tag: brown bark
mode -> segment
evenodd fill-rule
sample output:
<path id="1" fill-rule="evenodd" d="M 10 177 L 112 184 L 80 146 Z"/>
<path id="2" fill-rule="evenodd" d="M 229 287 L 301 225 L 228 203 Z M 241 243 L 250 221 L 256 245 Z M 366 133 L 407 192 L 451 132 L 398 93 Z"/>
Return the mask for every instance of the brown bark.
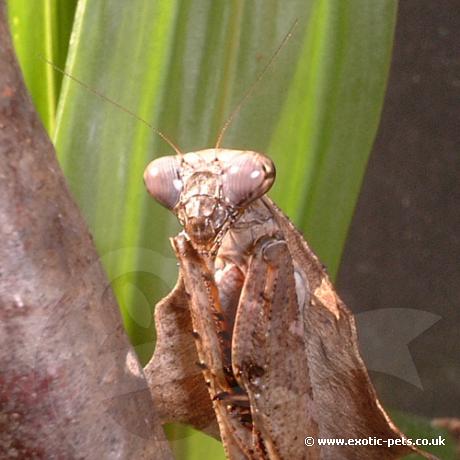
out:
<path id="1" fill-rule="evenodd" d="M 153 404 L 140 366 L 124 333 L 119 312 L 108 282 L 100 265 L 87 228 L 77 207 L 71 197 L 55 157 L 53 147 L 38 119 L 25 88 L 13 51 L 7 27 L 4 3 L 0 1 L 0 458 L 93 459 L 170 459 L 171 455 L 154 410 Z"/>

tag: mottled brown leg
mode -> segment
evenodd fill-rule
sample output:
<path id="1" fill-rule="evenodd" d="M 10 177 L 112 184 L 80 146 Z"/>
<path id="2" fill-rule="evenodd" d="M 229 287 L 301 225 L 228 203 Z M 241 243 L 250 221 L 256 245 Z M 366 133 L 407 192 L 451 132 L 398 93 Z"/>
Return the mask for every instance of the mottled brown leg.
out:
<path id="1" fill-rule="evenodd" d="M 304 445 L 304 437 L 318 431 L 310 410 L 313 397 L 309 378 L 308 363 L 304 342 L 303 318 L 297 300 L 292 259 L 286 242 L 281 239 L 263 238 L 256 244 L 241 295 L 235 324 L 232 354 L 233 370 L 238 381 L 248 394 L 252 413 L 254 428 L 254 439 L 261 441 L 272 458 L 307 459 L 320 458 L 314 448 L 306 449 Z"/>

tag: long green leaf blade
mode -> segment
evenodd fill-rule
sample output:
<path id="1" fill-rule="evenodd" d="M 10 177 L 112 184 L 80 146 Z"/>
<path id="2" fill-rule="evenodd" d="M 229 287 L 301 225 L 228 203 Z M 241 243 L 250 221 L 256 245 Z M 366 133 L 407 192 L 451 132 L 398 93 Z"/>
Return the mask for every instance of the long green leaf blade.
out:
<path id="1" fill-rule="evenodd" d="M 62 75 L 56 74 L 50 66 L 44 59 L 54 62 L 58 66 L 63 67 L 65 63 L 75 8 L 77 0 L 68 0 L 64 2 L 57 0 L 34 0 L 33 5 L 30 0 L 8 0 L 8 7 L 9 21 L 15 47 L 26 83 L 33 100 L 35 106 L 48 133 L 52 134 L 55 126 L 56 109 L 61 85 Z"/>
<path id="2" fill-rule="evenodd" d="M 397 3 L 390 1 L 373 3 L 366 0 L 316 2 L 306 35 L 302 55 L 275 133 L 270 146 L 278 166 L 278 186 L 274 193 L 275 199 L 304 231 L 308 240 L 328 267 L 331 275 L 335 276 L 369 155 L 378 125 L 391 53 Z"/>
<path id="3" fill-rule="evenodd" d="M 169 147 L 163 143 L 159 149 L 159 138 L 135 119 L 71 82 L 66 81 L 63 88 L 56 135 L 56 143 L 60 158 L 72 188 L 92 229 L 98 249 L 122 306 L 127 329 L 136 344 L 146 345 L 146 354 L 152 351 L 152 328 L 148 293 L 155 292 L 155 297 L 167 291 L 175 275 L 175 263 L 169 253 L 169 259 L 165 258 L 168 237 L 175 229 L 170 227 L 174 221 L 147 198 L 142 181 L 142 173 L 154 150 L 169 151 Z M 84 0 L 79 2 L 76 14 L 73 46 L 69 52 L 68 72 L 122 105 L 155 124 L 163 103 L 163 93 L 175 21 L 177 5 L 173 2 L 101 2 Z M 143 286 L 142 293 L 136 286 L 139 282 Z M 134 276 L 130 272 L 142 272 Z"/>

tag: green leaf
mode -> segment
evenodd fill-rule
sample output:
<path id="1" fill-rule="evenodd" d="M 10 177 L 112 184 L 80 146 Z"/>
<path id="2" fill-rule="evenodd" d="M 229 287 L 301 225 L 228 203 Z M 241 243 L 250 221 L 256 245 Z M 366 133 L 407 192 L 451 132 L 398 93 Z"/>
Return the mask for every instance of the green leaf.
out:
<path id="1" fill-rule="evenodd" d="M 331 275 L 335 276 L 372 145 L 379 121 L 391 53 L 396 3 L 391 1 L 371 2 L 364 0 L 349 1 L 315 1 L 299 60 L 294 77 L 274 135 L 269 150 L 278 167 L 278 184 L 273 197 L 304 231 L 307 239 L 328 268 Z"/>
<path id="2" fill-rule="evenodd" d="M 439 438 L 445 440 L 445 446 L 420 446 L 421 449 L 430 453 L 443 460 L 454 460 L 458 459 L 455 442 L 447 431 L 432 427 L 427 419 L 411 415 L 407 415 L 396 411 L 392 411 L 391 416 L 400 429 L 404 432 L 407 438 L 414 440 L 419 439 L 423 442 L 438 442 Z M 422 459 L 422 457 L 416 454 L 404 456 L 404 460 L 413 460 Z"/>
<path id="3" fill-rule="evenodd" d="M 173 284 L 176 273 L 176 263 L 169 249 L 168 238 L 178 229 L 173 218 L 147 197 L 142 180 L 143 169 L 155 152 L 170 152 L 170 148 L 145 125 L 67 79 L 63 86 L 56 135 L 56 144 L 60 160 L 70 184 L 90 226 L 103 262 L 121 305 L 127 330 L 145 361 L 153 349 L 153 325 L 150 317 L 147 323 L 145 314 L 139 315 L 137 310 L 166 294 Z M 70 49 L 67 71 L 158 127 L 166 93 L 164 89 L 167 81 L 178 6 L 176 2 L 145 2 L 140 0 L 129 2 L 104 2 L 83 0 L 79 2 L 75 19 L 74 40 Z"/>
<path id="4" fill-rule="evenodd" d="M 179 424 L 170 424 L 165 427 L 167 438 L 173 450 L 176 459 L 198 460 L 207 459 L 225 460 L 225 456 L 223 450 L 221 442 L 203 433 Z"/>
<path id="5" fill-rule="evenodd" d="M 279 176 L 273 191 L 274 198 L 306 233 L 321 257 L 335 273 L 376 129 L 381 108 L 391 48 L 396 2 L 388 0 L 370 4 L 367 0 L 290 0 L 288 9 L 281 0 L 215 2 L 211 0 L 129 1 L 80 0 L 75 18 L 72 42 L 66 68 L 71 74 L 160 129 L 185 151 L 212 147 L 226 119 L 255 79 L 296 19 L 299 23 L 292 38 L 226 133 L 223 144 L 227 148 L 242 148 L 265 152 L 275 160 Z M 126 328 L 142 360 L 146 362 L 153 349 L 153 325 L 148 311 L 172 286 L 177 275 L 176 263 L 167 239 L 179 229 L 175 219 L 147 196 L 142 181 L 143 168 L 156 156 L 174 153 L 170 147 L 143 124 L 67 79 L 61 93 L 55 140 L 60 159 L 73 192 L 87 219 L 106 270 L 120 302 Z M 196 441 L 186 441 L 187 458 L 194 458 Z M 199 441 L 200 449 L 211 441 Z"/>
<path id="6" fill-rule="evenodd" d="M 24 77 L 35 106 L 48 133 L 52 134 L 54 130 L 57 103 L 61 85 L 62 75 L 55 73 L 50 65 L 45 62 L 44 58 L 63 68 L 65 62 L 70 35 L 72 29 L 73 17 L 77 0 L 68 0 L 64 2 L 57 0 L 34 0 L 32 8 L 31 0 L 8 0 L 7 6 L 11 32 L 16 50 Z"/>

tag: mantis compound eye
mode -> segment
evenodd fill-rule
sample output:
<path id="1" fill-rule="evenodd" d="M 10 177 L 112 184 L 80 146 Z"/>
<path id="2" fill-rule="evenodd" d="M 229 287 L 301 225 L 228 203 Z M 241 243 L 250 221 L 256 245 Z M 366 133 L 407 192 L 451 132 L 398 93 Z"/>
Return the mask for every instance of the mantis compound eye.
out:
<path id="1" fill-rule="evenodd" d="M 253 152 L 243 152 L 230 160 L 224 171 L 223 190 L 226 202 L 231 205 L 239 207 L 244 206 L 265 194 L 269 190 L 273 183 L 275 178 L 275 167 L 272 161 L 263 155 Z"/>
<path id="2" fill-rule="evenodd" d="M 173 209 L 179 200 L 183 184 L 179 174 L 180 166 L 180 162 L 178 158 L 173 156 L 166 156 L 153 160 L 146 168 L 144 174 L 144 181 L 149 194 L 162 205 L 169 209 Z"/>

